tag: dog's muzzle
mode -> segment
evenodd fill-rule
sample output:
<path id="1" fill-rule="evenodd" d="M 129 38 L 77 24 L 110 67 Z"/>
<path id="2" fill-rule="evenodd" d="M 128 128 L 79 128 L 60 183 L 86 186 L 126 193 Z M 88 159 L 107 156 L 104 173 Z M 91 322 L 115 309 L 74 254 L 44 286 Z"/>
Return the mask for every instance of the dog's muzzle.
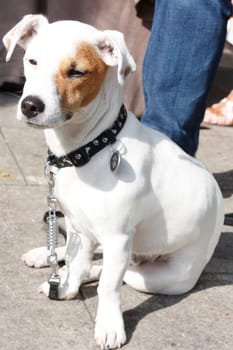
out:
<path id="1" fill-rule="evenodd" d="M 37 116 L 44 111 L 45 107 L 44 103 L 43 102 L 39 97 L 31 95 L 26 96 L 21 103 L 21 110 L 23 114 L 24 115 L 29 119 L 33 118 Z"/>

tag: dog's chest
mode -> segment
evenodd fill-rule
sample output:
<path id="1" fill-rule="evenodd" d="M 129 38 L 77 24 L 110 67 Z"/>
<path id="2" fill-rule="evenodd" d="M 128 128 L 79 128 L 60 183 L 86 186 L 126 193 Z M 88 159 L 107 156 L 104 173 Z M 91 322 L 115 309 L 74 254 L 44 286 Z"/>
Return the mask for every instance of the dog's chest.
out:
<path id="1" fill-rule="evenodd" d="M 126 157 L 122 157 L 121 163 L 117 173 L 113 173 L 110 168 L 110 160 L 112 154 L 107 148 L 98 154 L 87 164 L 83 167 L 79 168 L 72 167 L 63 169 L 59 171 L 56 182 L 56 195 L 65 213 L 70 219 L 76 230 L 88 231 L 92 233 L 104 230 L 113 230 L 117 226 L 116 230 L 127 230 L 134 226 L 140 215 L 136 209 L 142 207 L 138 203 L 142 201 L 147 194 L 145 193 L 151 191 L 143 178 L 135 173 L 135 170 Z"/>
<path id="2" fill-rule="evenodd" d="M 74 229 L 78 232 L 92 232 L 93 228 L 91 222 L 89 218 L 89 212 L 88 208 L 92 205 L 91 197 L 87 190 L 85 185 L 83 185 L 75 173 L 75 168 L 67 168 L 60 170 L 56 180 L 56 196 L 63 211 L 65 215 L 70 221 Z"/>

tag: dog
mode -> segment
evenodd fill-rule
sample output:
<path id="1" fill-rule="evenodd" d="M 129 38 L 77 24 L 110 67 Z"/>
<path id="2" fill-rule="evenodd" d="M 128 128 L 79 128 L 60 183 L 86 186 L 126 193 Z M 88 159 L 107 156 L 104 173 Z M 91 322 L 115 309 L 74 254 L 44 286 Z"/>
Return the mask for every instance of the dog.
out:
<path id="1" fill-rule="evenodd" d="M 9 61 L 17 44 L 25 49 L 24 64 L 26 83 L 17 108 L 17 119 L 31 126 L 44 130 L 46 142 L 54 158 L 59 163 L 55 183 L 56 197 L 64 211 L 68 237 L 66 247 L 57 248 L 58 259 L 66 259 L 66 268 L 63 272 L 59 292 L 59 299 L 71 299 L 76 296 L 83 281 L 89 276 L 99 276 L 98 305 L 95 328 L 95 340 L 102 349 L 111 349 L 122 346 L 126 341 L 126 337 L 121 309 L 120 292 L 123 280 L 137 291 L 170 295 L 186 293 L 194 287 L 213 253 L 220 236 L 224 216 L 222 195 L 213 177 L 200 162 L 190 156 L 163 134 L 145 126 L 123 107 L 123 85 L 128 76 L 136 69 L 136 65 L 127 47 L 122 33 L 110 30 L 100 31 L 89 25 L 74 21 L 61 21 L 50 23 L 43 15 L 27 15 L 3 37 L 3 41 L 7 51 L 6 61 Z M 30 250 L 22 258 L 28 266 L 41 267 L 47 265 L 47 247 Z M 103 248 L 103 267 L 92 265 L 92 255 L 97 243 Z M 48 283 L 44 282 L 39 290 L 48 295 Z"/>

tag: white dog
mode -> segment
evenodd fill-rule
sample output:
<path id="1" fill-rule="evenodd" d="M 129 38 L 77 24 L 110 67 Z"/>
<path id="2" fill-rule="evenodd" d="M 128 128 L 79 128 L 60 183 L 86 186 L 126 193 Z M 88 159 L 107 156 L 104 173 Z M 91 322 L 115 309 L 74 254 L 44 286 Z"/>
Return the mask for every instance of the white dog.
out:
<path id="1" fill-rule="evenodd" d="M 25 49 L 24 61 L 26 82 L 18 107 L 17 118 L 32 126 L 44 129 L 47 144 L 57 162 L 59 169 L 56 179 L 56 196 L 65 213 L 68 235 L 67 271 L 59 288 L 60 299 L 69 299 L 75 297 L 83 280 L 95 272 L 100 273 L 92 263 L 92 252 L 98 242 L 103 247 L 103 263 L 98 290 L 99 301 L 96 320 L 95 339 L 102 349 L 119 347 L 127 340 L 120 305 L 120 291 L 123 280 L 137 290 L 150 293 L 175 294 L 185 293 L 193 288 L 212 254 L 219 239 L 223 221 L 223 203 L 220 191 L 212 175 L 196 160 L 186 154 L 166 136 L 142 125 L 133 114 L 123 109 L 123 83 L 127 76 L 137 67 L 127 48 L 122 34 L 116 31 L 100 31 L 88 25 L 73 21 L 61 21 L 49 24 L 46 18 L 40 15 L 27 15 L 5 35 L 4 42 L 9 60 L 17 43 Z M 32 250 L 23 257 L 27 265 L 40 267 L 46 265 L 47 252 L 45 247 Z M 65 249 L 58 248 L 59 259 L 64 258 Z M 44 283 L 40 289 L 48 295 L 48 283 Z"/>

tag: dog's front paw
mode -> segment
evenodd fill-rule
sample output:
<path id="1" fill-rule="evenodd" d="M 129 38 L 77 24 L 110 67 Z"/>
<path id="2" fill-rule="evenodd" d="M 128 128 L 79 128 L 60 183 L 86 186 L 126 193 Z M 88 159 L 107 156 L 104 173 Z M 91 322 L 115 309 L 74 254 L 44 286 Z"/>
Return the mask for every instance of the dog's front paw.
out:
<path id="1" fill-rule="evenodd" d="M 60 282 L 58 288 L 58 299 L 61 300 L 69 300 L 73 299 L 77 296 L 79 289 L 79 285 L 76 284 L 78 283 L 72 283 L 72 281 L 68 280 L 67 277 L 67 266 L 64 266 L 60 269 L 59 269 L 58 273 L 60 277 Z M 48 297 L 49 296 L 50 286 L 49 282 L 45 282 L 39 287 L 38 292 L 42 294 L 43 294 Z"/>
<path id="2" fill-rule="evenodd" d="M 77 289 L 73 290 L 70 290 L 64 286 L 58 286 L 58 299 L 61 300 L 70 300 L 74 299 L 77 295 L 78 294 L 78 290 Z M 39 288 L 38 287 L 38 292 L 42 294 L 43 294 L 48 297 L 49 296 L 50 286 L 49 282 L 43 282 Z"/>
<path id="3" fill-rule="evenodd" d="M 48 282 L 47 281 L 40 285 L 39 289 L 38 287 L 38 292 L 42 294 L 43 294 L 48 297 L 49 295 L 50 286 Z"/>
<path id="4" fill-rule="evenodd" d="M 25 254 L 22 257 L 23 262 L 28 266 L 31 267 L 39 268 L 43 267 L 48 266 L 47 259 L 47 248 L 45 247 L 39 247 L 41 248 L 36 248 L 29 251 Z"/>
<path id="5" fill-rule="evenodd" d="M 95 338 L 97 345 L 99 345 L 101 349 L 111 349 L 120 348 L 126 341 L 126 337 L 122 315 L 120 310 L 114 310 L 111 308 L 106 308 L 101 311 L 102 312 L 98 311 L 96 322 L 95 331 Z"/>

